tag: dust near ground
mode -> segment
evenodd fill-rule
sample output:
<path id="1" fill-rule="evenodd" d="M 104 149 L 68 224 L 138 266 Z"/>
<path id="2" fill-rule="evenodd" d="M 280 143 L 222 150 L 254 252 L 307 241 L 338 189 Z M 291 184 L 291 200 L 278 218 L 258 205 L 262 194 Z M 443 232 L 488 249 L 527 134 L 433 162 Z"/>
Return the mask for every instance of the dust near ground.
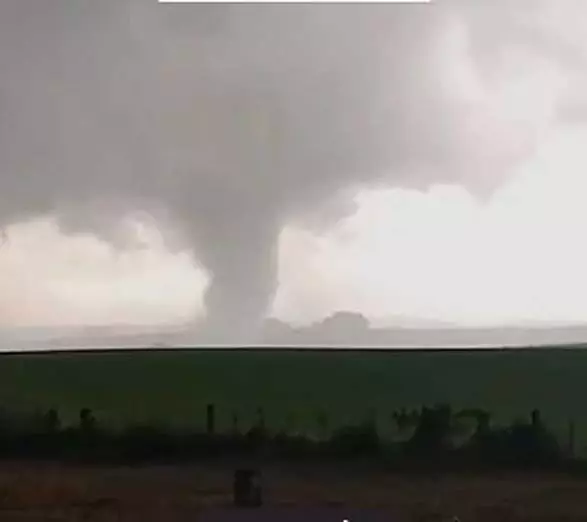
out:
<path id="1" fill-rule="evenodd" d="M 433 522 L 452 521 L 455 515 L 463 522 L 514 522 L 587 521 L 587 480 L 562 475 L 513 473 L 478 475 L 405 476 L 381 471 L 368 471 L 357 466 L 273 465 L 263 468 L 264 502 L 266 506 L 302 506 L 307 507 L 344 506 L 387 509 L 390 522 Z M 233 466 L 215 465 L 125 467 L 96 468 L 50 464 L 11 463 L 0 465 L 0 521 L 161 521 L 178 522 L 199 520 L 205 508 L 231 505 Z"/>

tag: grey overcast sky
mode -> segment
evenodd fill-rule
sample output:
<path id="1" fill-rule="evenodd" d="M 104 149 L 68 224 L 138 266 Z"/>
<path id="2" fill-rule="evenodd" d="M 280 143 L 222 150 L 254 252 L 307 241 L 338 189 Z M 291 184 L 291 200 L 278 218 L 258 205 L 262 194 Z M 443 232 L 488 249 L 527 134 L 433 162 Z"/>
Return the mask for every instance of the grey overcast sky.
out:
<path id="1" fill-rule="evenodd" d="M 151 0 L 4 0 L 0 1 L 0 220 L 4 230 L 0 258 L 0 324 L 4 326 L 55 324 L 171 323 L 204 317 L 214 329 L 230 324 L 235 332 L 267 315 L 297 324 L 317 320 L 339 309 L 358 311 L 376 323 L 391 314 L 436 319 L 467 325 L 534 320 L 579 321 L 587 319 L 587 251 L 584 240 L 587 221 L 587 2 L 581 0 L 439 0 L 429 5 L 293 4 L 238 4 L 160 5 Z"/>

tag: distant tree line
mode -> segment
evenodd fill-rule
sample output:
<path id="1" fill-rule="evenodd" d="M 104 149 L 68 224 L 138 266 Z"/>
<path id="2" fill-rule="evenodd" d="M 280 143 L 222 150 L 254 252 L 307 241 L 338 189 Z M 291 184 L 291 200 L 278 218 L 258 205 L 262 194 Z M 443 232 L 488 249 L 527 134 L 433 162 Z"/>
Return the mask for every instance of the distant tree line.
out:
<path id="1" fill-rule="evenodd" d="M 323 434 L 320 438 L 291 434 L 284 430 L 273 431 L 268 428 L 262 407 L 258 409 L 255 424 L 247 430 L 239 429 L 238 415 L 233 415 L 232 429 L 222 433 L 215 430 L 215 405 L 209 405 L 206 411 L 206 429 L 198 431 L 174 429 L 162 426 L 142 424 L 116 430 L 101 424 L 89 407 L 79 411 L 78 422 L 68 426 L 63 425 L 57 408 L 24 417 L 0 413 L 0 458 L 55 459 L 105 463 L 125 462 L 185 461 L 228 456 L 251 455 L 280 459 L 334 459 L 371 458 L 392 468 L 411 470 L 425 469 L 516 468 L 559 469 L 564 466 L 578 469 L 583 463 L 572 456 L 572 447 L 562 445 L 545 424 L 538 410 L 533 410 L 528 419 L 505 426 L 492 425 L 490 412 L 479 409 L 454 411 L 449 405 L 440 405 L 409 411 L 403 409 L 392 412 L 391 418 L 402 436 L 399 440 L 388 440 L 380 436 L 375 419 L 370 417 L 363 422 L 328 431 L 328 416 L 322 411 L 316 420 Z M 466 420 L 473 428 L 463 435 L 462 425 Z"/>

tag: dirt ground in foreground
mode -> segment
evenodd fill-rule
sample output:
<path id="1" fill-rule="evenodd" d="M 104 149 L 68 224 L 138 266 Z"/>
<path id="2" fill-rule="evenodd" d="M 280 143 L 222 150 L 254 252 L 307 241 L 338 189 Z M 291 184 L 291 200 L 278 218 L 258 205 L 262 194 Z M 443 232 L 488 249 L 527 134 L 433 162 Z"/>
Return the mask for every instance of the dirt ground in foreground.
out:
<path id="1" fill-rule="evenodd" d="M 274 466 L 261 468 L 263 473 L 264 504 L 274 506 L 348 506 L 366 508 L 384 508 L 390 512 L 390 522 L 435 522 L 452 521 L 455 515 L 462 522 L 508 522 L 587 521 L 587 480 L 564 476 L 531 474 L 453 475 L 411 477 L 348 466 Z M 92 468 L 46 464 L 12 463 L 0 465 L 0 521 L 161 521 L 170 522 L 197 521 L 202 509 L 212 506 L 229 506 L 232 499 L 232 474 L 234 467 L 225 465 L 153 466 L 138 468 Z"/>

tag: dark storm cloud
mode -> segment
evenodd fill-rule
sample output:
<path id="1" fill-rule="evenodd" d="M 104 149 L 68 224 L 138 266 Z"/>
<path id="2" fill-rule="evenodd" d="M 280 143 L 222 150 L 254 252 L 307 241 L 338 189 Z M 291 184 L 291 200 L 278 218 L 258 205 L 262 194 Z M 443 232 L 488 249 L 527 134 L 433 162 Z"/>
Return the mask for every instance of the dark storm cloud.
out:
<path id="1" fill-rule="evenodd" d="M 6 223 L 45 212 L 57 215 L 68 230 L 88 228 L 106 234 L 126 210 L 170 211 L 213 278 L 206 302 L 212 324 L 248 323 L 262 315 L 275 292 L 277 271 L 276 238 L 285 222 L 302 216 L 352 185 L 383 182 L 401 186 L 424 186 L 433 182 L 464 182 L 474 189 L 496 185 L 504 174 L 499 171 L 521 153 L 489 139 L 472 147 L 466 145 L 471 124 L 467 107 L 442 87 L 443 60 L 436 50 L 448 16 L 462 15 L 473 24 L 480 24 L 476 10 L 458 1 L 437 5 L 158 5 L 148 0 L 51 0 L 4 0 L 0 5 L 0 219 Z M 495 8 L 477 36 L 477 55 L 487 54 L 503 19 L 505 9 Z M 336 198 L 330 209 L 339 209 Z"/>

